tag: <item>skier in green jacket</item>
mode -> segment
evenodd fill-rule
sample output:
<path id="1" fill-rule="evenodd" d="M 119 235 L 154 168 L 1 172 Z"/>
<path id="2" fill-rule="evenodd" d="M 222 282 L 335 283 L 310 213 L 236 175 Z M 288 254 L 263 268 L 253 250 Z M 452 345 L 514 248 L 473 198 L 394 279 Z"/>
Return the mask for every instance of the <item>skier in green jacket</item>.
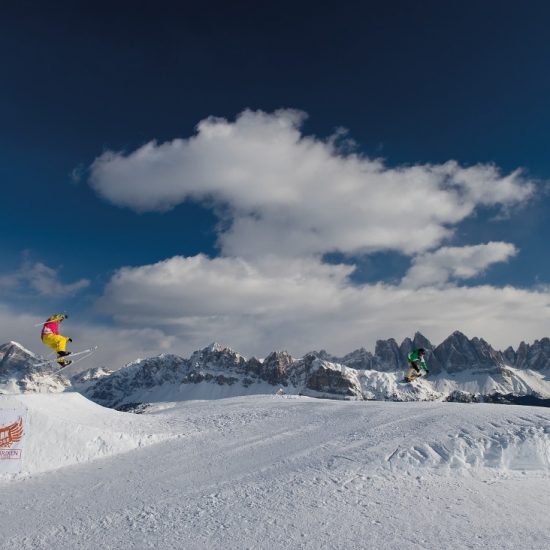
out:
<path id="1" fill-rule="evenodd" d="M 424 348 L 418 348 L 409 353 L 407 358 L 409 364 L 409 368 L 405 376 L 405 381 L 410 382 L 421 376 L 421 369 L 425 371 L 426 375 L 429 371 L 427 365 L 424 358 L 426 353 Z"/>

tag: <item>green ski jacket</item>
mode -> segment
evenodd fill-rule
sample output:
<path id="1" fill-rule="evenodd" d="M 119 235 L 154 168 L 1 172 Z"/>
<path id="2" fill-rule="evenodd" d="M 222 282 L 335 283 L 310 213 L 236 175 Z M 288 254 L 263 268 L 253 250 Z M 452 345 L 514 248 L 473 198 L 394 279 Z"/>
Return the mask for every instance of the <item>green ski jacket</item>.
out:
<path id="1" fill-rule="evenodd" d="M 415 350 L 408 354 L 408 361 L 415 364 L 419 367 L 427 371 L 428 369 L 427 365 L 423 357 L 420 356 L 417 349 L 415 349 Z"/>

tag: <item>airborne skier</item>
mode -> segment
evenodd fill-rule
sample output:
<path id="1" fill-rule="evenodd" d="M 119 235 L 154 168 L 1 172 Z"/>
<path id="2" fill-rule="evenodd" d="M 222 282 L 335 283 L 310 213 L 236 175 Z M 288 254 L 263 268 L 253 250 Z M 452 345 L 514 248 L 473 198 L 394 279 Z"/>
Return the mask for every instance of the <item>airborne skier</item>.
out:
<path id="1" fill-rule="evenodd" d="M 73 362 L 64 358 L 72 353 L 66 350 L 67 343 L 73 340 L 69 337 L 59 334 L 59 324 L 65 319 L 69 317 L 65 314 L 55 314 L 50 316 L 43 325 L 41 335 L 42 342 L 47 346 L 57 352 L 57 363 L 62 367 L 66 367 Z"/>
<path id="2" fill-rule="evenodd" d="M 418 348 L 409 353 L 407 358 L 409 364 L 409 368 L 405 376 L 405 382 L 411 382 L 421 376 L 421 369 L 428 373 L 429 371 L 426 363 L 424 358 L 426 353 L 423 348 Z"/>

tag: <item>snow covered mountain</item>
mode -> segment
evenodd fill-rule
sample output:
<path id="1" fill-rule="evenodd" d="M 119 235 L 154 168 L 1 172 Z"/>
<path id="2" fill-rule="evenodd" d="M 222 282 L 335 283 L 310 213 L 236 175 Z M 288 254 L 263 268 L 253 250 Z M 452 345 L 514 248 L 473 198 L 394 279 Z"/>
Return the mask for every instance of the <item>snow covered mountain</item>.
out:
<path id="1" fill-rule="evenodd" d="M 294 359 L 286 352 L 274 352 L 262 360 L 255 358 L 247 359 L 229 348 L 215 344 L 196 352 L 188 359 L 173 355 L 165 355 L 136 361 L 90 385 L 84 392 L 90 399 L 110 407 L 126 407 L 135 403 L 219 398 L 282 391 L 288 394 L 354 400 L 432 401 L 437 400 L 460 401 L 513 401 L 516 397 L 529 396 L 535 400 L 550 399 L 550 340 L 544 339 L 531 345 L 522 343 L 516 352 L 510 348 L 504 353 L 495 350 L 484 340 L 477 338 L 469 339 L 460 332 L 455 332 L 436 348 L 418 332 L 413 339 L 406 339 L 399 345 L 392 339 L 377 342 L 374 355 L 362 348 L 339 358 L 322 351 L 310 353 L 299 359 Z M 425 347 L 429 353 L 430 376 L 411 384 L 402 383 L 407 355 L 413 347 Z"/>
<path id="2" fill-rule="evenodd" d="M 502 352 L 495 350 L 481 338 L 468 339 L 463 333 L 455 332 L 439 345 L 434 347 L 420 332 L 398 344 L 394 339 L 377 341 L 374 354 L 362 348 L 340 357 L 322 351 L 309 353 L 298 360 L 283 350 L 274 352 L 263 359 L 246 358 L 231 349 L 215 343 L 192 354 L 190 358 L 164 354 L 156 357 L 137 360 L 114 372 L 104 368 L 95 368 L 73 376 L 57 374 L 51 365 L 36 366 L 37 357 L 13 341 L 0 347 L 0 392 L 13 393 L 63 391 L 70 386 L 103 406 L 128 408 L 135 404 L 193 399 L 207 399 L 256 394 L 272 394 L 278 391 L 309 396 L 353 400 L 429 401 L 434 400 L 516 402 L 520 398 L 530 398 L 534 404 L 550 399 L 550 339 L 537 340 L 532 345 L 521 343 L 517 350 L 509 348 Z M 415 347 L 423 347 L 428 351 L 429 377 L 420 379 L 412 385 L 402 383 L 407 354 Z"/>
<path id="3" fill-rule="evenodd" d="M 61 392 L 71 385 L 68 379 L 61 374 L 56 372 L 56 368 L 50 364 L 36 365 L 44 359 L 34 354 L 16 342 L 9 342 L 0 346 L 0 394 L 27 393 L 42 393 Z"/>
<path id="4" fill-rule="evenodd" d="M 85 391 L 99 380 L 104 377 L 111 375 L 113 371 L 104 367 L 95 367 L 73 375 L 66 374 L 66 377 L 70 377 L 70 383 L 75 391 L 81 393 L 85 393 Z"/>
<path id="5" fill-rule="evenodd" d="M 262 361 L 256 358 L 246 359 L 233 350 L 214 343 L 208 347 L 196 352 L 188 359 L 173 355 L 164 355 L 134 362 L 106 377 L 101 378 L 84 392 L 92 400 L 110 407 L 120 407 L 132 403 L 136 403 L 191 399 L 203 399 L 229 397 L 237 395 L 274 393 L 278 389 L 291 393 L 299 393 L 316 397 L 336 397 L 362 399 L 362 394 L 356 371 L 340 365 L 335 365 L 310 354 L 299 360 L 294 360 L 287 352 L 274 352 Z"/>

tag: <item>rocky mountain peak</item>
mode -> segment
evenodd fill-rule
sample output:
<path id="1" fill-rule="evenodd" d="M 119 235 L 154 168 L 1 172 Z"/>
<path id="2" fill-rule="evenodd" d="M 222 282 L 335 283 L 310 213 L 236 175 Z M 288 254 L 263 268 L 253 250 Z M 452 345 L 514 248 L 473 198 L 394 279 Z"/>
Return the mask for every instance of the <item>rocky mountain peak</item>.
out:
<path id="1" fill-rule="evenodd" d="M 56 372 L 56 366 L 52 363 L 43 364 L 43 359 L 16 342 L 11 341 L 0 346 L 0 387 L 6 388 L 11 392 L 17 393 L 36 392 L 60 392 L 70 385 L 69 380 Z"/>
<path id="2" fill-rule="evenodd" d="M 232 368 L 243 368 L 246 362 L 245 358 L 230 348 L 221 345 L 216 343 L 214 343 L 209 346 L 193 353 L 190 359 L 191 364 L 193 368 L 209 368 L 213 367 Z"/>
<path id="3" fill-rule="evenodd" d="M 375 347 L 375 354 L 378 364 L 376 368 L 382 371 L 392 371 L 397 369 L 404 362 L 397 342 L 392 338 L 385 340 L 377 340 Z"/>
<path id="4" fill-rule="evenodd" d="M 262 379 L 272 384 L 281 384 L 286 385 L 289 367 L 294 363 L 294 360 L 288 352 L 284 351 L 276 351 L 278 352 L 273 352 L 266 357 L 263 362 L 260 369 L 259 374 Z"/>
<path id="5" fill-rule="evenodd" d="M 96 368 L 89 369 L 83 372 L 77 374 L 72 377 L 72 382 L 85 383 L 94 382 L 100 379 L 113 374 L 113 371 L 104 367 L 94 367 Z"/>
<path id="6" fill-rule="evenodd" d="M 309 365 L 308 374 L 305 386 L 305 392 L 307 395 L 307 390 L 311 390 L 322 396 L 340 396 L 349 399 L 363 399 L 363 395 L 361 385 L 358 379 L 356 370 L 340 365 L 328 362 L 318 358 L 314 358 Z"/>
<path id="7" fill-rule="evenodd" d="M 414 336 L 411 348 L 423 348 L 429 351 L 433 351 L 434 347 L 428 339 L 421 333 L 417 331 Z"/>
<path id="8" fill-rule="evenodd" d="M 205 351 L 203 352 L 217 353 L 225 351 L 232 351 L 231 349 L 217 342 L 212 342 L 212 343 L 201 351 Z"/>
<path id="9" fill-rule="evenodd" d="M 374 363 L 374 357 L 372 353 L 367 350 L 363 347 L 362 347 L 340 358 L 333 358 L 332 361 L 343 364 L 355 369 L 360 370 L 369 370 L 375 368 Z"/>
<path id="10" fill-rule="evenodd" d="M 537 340 L 531 345 L 521 342 L 515 355 L 515 365 L 519 368 L 526 368 L 536 370 L 541 370 L 550 366 L 550 338 L 542 338 L 541 340 Z"/>
<path id="11" fill-rule="evenodd" d="M 439 365 L 440 369 L 452 373 L 468 369 L 476 369 L 491 368 L 503 366 L 504 362 L 501 354 L 493 349 L 488 343 L 481 339 L 477 338 L 470 340 L 460 331 L 456 331 L 434 350 L 433 354 Z"/>

